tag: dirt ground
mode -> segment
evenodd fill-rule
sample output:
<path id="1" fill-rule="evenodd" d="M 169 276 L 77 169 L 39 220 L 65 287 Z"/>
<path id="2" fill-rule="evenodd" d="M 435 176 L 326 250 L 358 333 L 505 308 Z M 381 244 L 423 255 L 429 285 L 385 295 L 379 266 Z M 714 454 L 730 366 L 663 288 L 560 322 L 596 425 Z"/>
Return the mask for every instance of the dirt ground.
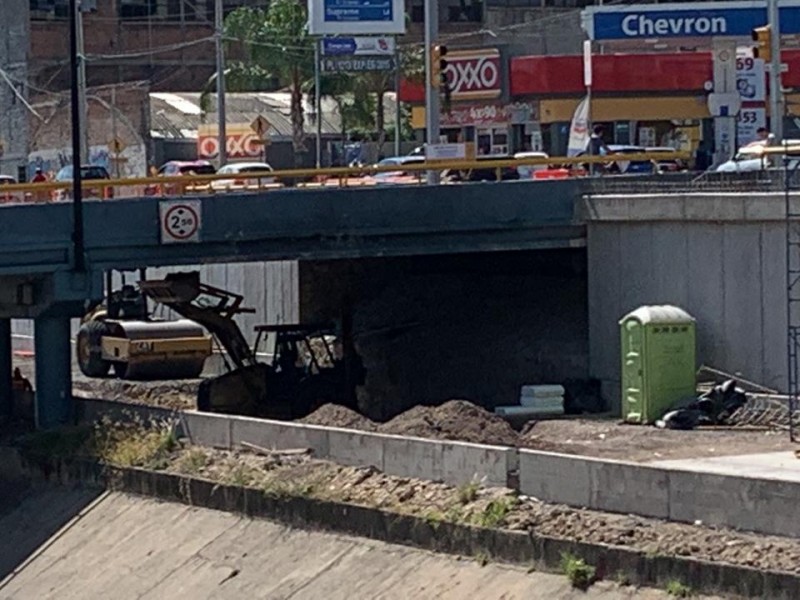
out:
<path id="1" fill-rule="evenodd" d="M 504 419 L 465 400 L 452 400 L 438 407 L 417 406 L 384 423 L 378 423 L 342 406 L 327 404 L 300 421 L 305 423 L 435 439 L 448 439 L 487 444 L 514 446 L 533 449 L 640 462 L 675 459 L 746 454 L 787 450 L 796 448 L 785 431 L 717 431 L 703 430 L 685 431 L 663 430 L 647 426 L 626 425 L 612 419 L 586 418 L 562 418 L 527 422 L 520 432 L 514 430 Z M 73 388 L 78 395 L 182 410 L 194 408 L 198 380 L 159 382 L 133 382 L 114 379 L 87 379 L 75 368 Z M 33 360 L 15 360 L 26 376 L 33 378 Z"/>
<path id="2" fill-rule="evenodd" d="M 554 537 L 633 548 L 652 555 L 675 555 L 766 569 L 800 573 L 800 540 L 770 536 L 764 536 L 702 526 L 668 522 L 625 515 L 617 515 L 544 503 L 532 498 L 515 495 L 505 488 L 483 488 L 478 483 L 455 487 L 427 481 L 390 476 L 372 468 L 345 467 L 303 455 L 284 455 L 277 453 L 265 456 L 244 452 L 231 452 L 189 446 L 173 454 L 165 469 L 224 483 L 257 487 L 268 493 L 302 495 L 383 508 L 387 510 L 421 516 L 430 521 L 450 521 L 533 532 Z"/>
<path id="3" fill-rule="evenodd" d="M 308 423 L 437 439 L 450 439 L 478 443 L 504 445 L 605 458 L 643 462 L 660 460 L 744 454 L 795 449 L 785 431 L 714 431 L 704 430 L 686 431 L 664 430 L 653 427 L 629 425 L 608 419 L 564 418 L 528 422 L 520 433 L 516 431 L 503 419 L 464 400 L 452 400 L 438 407 L 416 407 L 383 424 L 375 423 L 356 413 L 340 406 L 325 405 L 301 421 Z"/>

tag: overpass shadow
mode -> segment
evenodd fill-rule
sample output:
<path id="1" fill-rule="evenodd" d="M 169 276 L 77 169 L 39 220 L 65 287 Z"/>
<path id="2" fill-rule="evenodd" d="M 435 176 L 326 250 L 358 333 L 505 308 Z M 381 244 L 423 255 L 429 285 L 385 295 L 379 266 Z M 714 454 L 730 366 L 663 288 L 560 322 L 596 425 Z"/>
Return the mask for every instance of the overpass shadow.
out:
<path id="1" fill-rule="evenodd" d="M 105 490 L 50 486 L 31 486 L 27 481 L 0 479 L 0 597 L 4 596 L 3 589 L 24 566 L 29 559 L 58 541 L 64 531 L 80 522 L 83 516 L 89 514 L 101 495 L 105 494 Z"/>

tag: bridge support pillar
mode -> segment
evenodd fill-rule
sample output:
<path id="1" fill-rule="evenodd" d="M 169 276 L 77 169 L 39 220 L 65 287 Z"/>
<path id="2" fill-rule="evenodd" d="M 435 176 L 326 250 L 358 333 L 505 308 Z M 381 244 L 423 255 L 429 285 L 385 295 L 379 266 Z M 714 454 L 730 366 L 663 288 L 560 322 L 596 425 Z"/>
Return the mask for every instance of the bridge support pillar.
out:
<path id="1" fill-rule="evenodd" d="M 35 320 L 36 403 L 35 408 L 36 427 L 40 429 L 51 428 L 71 422 L 73 405 L 72 398 L 70 331 L 70 320 L 65 317 L 40 317 Z"/>
<path id="2" fill-rule="evenodd" d="M 11 326 L 11 320 L 7 318 L 0 318 L 0 417 L 11 415 L 13 398 L 12 379 L 12 349 Z"/>

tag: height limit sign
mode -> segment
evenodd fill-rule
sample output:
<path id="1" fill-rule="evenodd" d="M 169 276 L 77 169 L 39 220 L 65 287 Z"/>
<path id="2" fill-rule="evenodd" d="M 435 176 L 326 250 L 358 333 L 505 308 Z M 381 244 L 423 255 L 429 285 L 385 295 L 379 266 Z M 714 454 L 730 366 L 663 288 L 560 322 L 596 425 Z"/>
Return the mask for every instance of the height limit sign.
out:
<path id="1" fill-rule="evenodd" d="M 202 227 L 201 210 L 201 200 L 181 200 L 179 201 L 161 201 L 159 205 L 160 221 L 160 236 L 162 244 L 196 242 L 200 241 L 200 235 Z"/>

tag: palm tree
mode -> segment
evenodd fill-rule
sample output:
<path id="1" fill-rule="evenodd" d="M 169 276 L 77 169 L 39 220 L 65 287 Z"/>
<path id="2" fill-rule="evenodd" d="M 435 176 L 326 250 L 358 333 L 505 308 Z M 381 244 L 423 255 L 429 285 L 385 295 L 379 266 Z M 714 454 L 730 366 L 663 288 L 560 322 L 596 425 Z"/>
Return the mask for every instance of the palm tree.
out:
<path id="1" fill-rule="evenodd" d="M 227 87 L 232 91 L 252 91 L 274 89 L 275 84 L 288 87 L 291 95 L 290 108 L 290 119 L 292 127 L 292 139 L 296 163 L 299 154 L 306 151 L 305 142 L 303 96 L 303 84 L 314 77 L 314 43 L 306 29 L 307 17 L 305 4 L 294 0 L 273 0 L 266 9 L 244 7 L 234 10 L 224 21 L 225 36 L 240 42 L 246 55 L 246 60 L 231 63 L 225 74 Z"/>

